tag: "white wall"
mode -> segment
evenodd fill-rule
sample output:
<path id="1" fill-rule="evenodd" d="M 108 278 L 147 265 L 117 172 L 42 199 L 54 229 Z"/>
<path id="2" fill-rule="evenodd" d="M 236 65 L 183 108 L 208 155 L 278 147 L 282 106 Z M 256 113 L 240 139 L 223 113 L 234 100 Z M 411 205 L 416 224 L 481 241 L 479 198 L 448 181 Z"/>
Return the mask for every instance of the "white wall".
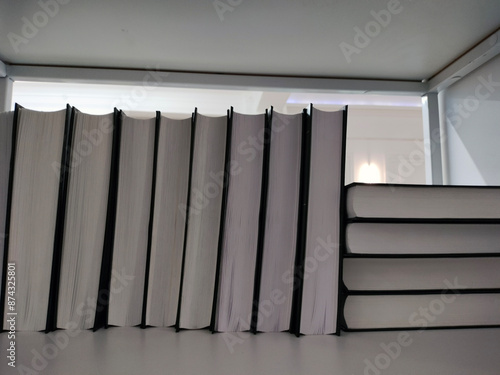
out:
<path id="1" fill-rule="evenodd" d="M 41 82 L 14 82 L 13 101 L 33 110 L 51 111 L 62 109 L 68 102 L 84 112 L 95 114 L 109 113 L 115 106 L 124 110 L 129 116 L 150 118 L 154 116 L 156 110 L 161 110 L 163 114 L 175 118 L 188 118 L 196 106 L 203 115 L 224 115 L 231 104 L 236 112 L 247 113 L 262 113 L 273 104 L 275 111 L 282 113 L 299 113 L 312 102 L 316 108 L 328 111 L 338 110 L 349 104 L 346 165 L 346 183 L 357 182 L 379 182 L 417 184 L 426 184 L 424 155 L 421 98 L 413 96 L 399 96 L 360 94 L 267 92 L 261 91 L 189 89 L 157 87 L 146 90 L 142 87 L 111 85 L 53 83 Z M 379 173 L 378 179 L 371 180 L 361 174 L 359 170 L 369 163 L 371 168 L 377 168 Z"/>
<path id="2" fill-rule="evenodd" d="M 346 159 L 346 184 L 353 182 L 379 182 L 413 184 L 426 184 L 425 167 L 425 158 L 423 138 L 422 110 L 420 107 L 350 106 L 348 114 L 348 125 Z M 359 174 L 364 164 L 376 165 L 380 173 L 380 181 L 368 181 Z"/>
<path id="3" fill-rule="evenodd" d="M 440 93 L 440 101 L 444 104 L 441 127 L 444 134 L 443 150 L 447 163 L 446 179 L 449 184 L 456 185 L 500 185 L 500 56 L 498 56 L 458 81 L 447 89 Z"/>
<path id="4" fill-rule="evenodd" d="M 11 106 L 12 94 L 13 82 L 10 78 L 6 77 L 4 78 L 0 78 L 0 112 L 2 112 L 9 111 Z M 1 60 L 0 63 L 1 65 Z"/>

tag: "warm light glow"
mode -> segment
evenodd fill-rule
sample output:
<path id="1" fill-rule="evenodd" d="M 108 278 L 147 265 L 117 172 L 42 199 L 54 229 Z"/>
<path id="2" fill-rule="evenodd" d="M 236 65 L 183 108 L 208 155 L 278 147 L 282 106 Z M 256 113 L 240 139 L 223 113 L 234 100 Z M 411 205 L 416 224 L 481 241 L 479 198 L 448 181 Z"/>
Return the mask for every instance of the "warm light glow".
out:
<path id="1" fill-rule="evenodd" d="M 372 183 L 377 183 L 381 182 L 381 176 L 379 168 L 375 164 L 371 164 L 365 163 L 360 167 L 359 174 L 359 182 Z"/>

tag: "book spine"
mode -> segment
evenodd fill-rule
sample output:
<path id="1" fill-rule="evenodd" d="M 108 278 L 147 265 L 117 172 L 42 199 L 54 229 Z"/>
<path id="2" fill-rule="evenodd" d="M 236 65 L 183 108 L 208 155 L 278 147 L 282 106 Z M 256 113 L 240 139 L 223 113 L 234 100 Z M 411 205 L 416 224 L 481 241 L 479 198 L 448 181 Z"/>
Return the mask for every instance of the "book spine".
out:
<path id="1" fill-rule="evenodd" d="M 259 216 L 259 220 L 258 239 L 254 283 L 252 310 L 252 315 L 250 327 L 250 331 L 255 334 L 257 334 L 258 314 L 260 299 L 260 295 L 262 268 L 266 222 L 267 208 L 269 177 L 269 167 L 272 130 L 271 128 L 272 124 L 273 108 L 271 107 L 270 113 L 266 109 L 265 124 L 265 129 L 263 157 L 262 177 L 261 186 L 261 196 Z"/>
<path id="2" fill-rule="evenodd" d="M 151 258 L 152 236 L 154 220 L 156 190 L 158 149 L 161 115 L 161 111 L 156 111 L 155 130 L 154 148 L 153 161 L 152 182 L 151 189 L 150 212 L 148 227 L 148 236 L 146 260 L 143 299 L 141 323 L 141 328 L 146 328 L 146 322 L 147 306 L 148 296 L 149 278 Z"/>
<path id="3" fill-rule="evenodd" d="M 217 329 L 217 315 L 218 295 L 220 280 L 220 270 L 221 266 L 223 242 L 227 209 L 228 189 L 230 181 L 231 160 L 232 132 L 234 110 L 232 106 L 227 113 L 227 133 L 226 138 L 225 159 L 224 166 L 225 164 L 224 179 L 222 193 L 222 200 L 220 220 L 220 227 L 218 240 L 217 253 L 214 295 L 213 299 L 210 326 L 209 328 L 213 334 Z"/>
<path id="4" fill-rule="evenodd" d="M 309 188 L 311 149 L 312 104 L 310 110 L 310 114 L 304 109 L 302 117 L 302 140 L 301 151 L 300 184 L 297 241 L 296 255 L 294 265 L 294 281 L 293 288 L 292 307 L 290 323 L 290 332 L 300 337 L 300 329 L 304 267 L 305 251 L 307 224 Z"/>
<path id="5" fill-rule="evenodd" d="M 55 230 L 54 247 L 48 307 L 46 329 L 46 333 L 56 330 L 57 326 L 57 316 L 60 278 L 64 232 L 68 187 L 71 170 L 70 159 L 73 136 L 74 110 L 67 104 L 62 157 L 61 155 L 61 166 L 59 180 L 59 191 L 57 209 L 56 225 Z"/>
<path id="6" fill-rule="evenodd" d="M 343 110 L 342 135 L 342 148 L 341 165 L 340 188 L 340 208 L 339 213 L 340 221 L 339 244 L 339 271 L 338 286 L 337 323 L 336 334 L 340 336 L 341 328 L 346 325 L 343 306 L 347 297 L 347 289 L 343 282 L 343 258 L 346 251 L 346 231 L 347 225 L 346 202 L 347 190 L 345 184 L 346 147 L 347 138 L 348 105 Z"/>
<path id="7" fill-rule="evenodd" d="M 113 122 L 113 132 L 110 180 L 108 195 L 106 223 L 104 242 L 103 249 L 97 302 L 94 326 L 93 330 L 95 331 L 100 328 L 108 328 L 108 320 L 109 304 L 112 269 L 112 264 L 116 218 L 117 201 L 119 168 L 119 162 L 121 134 L 122 112 L 115 108 Z"/>

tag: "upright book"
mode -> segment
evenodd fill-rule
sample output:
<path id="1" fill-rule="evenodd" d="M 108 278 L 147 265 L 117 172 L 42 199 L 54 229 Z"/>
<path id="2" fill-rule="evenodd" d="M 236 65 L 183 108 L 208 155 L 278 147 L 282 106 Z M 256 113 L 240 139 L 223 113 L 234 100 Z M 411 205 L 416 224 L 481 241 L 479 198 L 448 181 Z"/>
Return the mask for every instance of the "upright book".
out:
<path id="1" fill-rule="evenodd" d="M 155 199 L 151 244 L 149 275 L 145 324 L 153 326 L 174 326 L 176 321 L 180 287 L 183 249 L 185 239 L 186 217 L 185 207 L 187 207 L 189 177 L 191 153 L 192 119 L 175 120 L 162 116 L 160 122 L 157 157 Z"/>
<path id="2" fill-rule="evenodd" d="M 7 227 L 9 191 L 9 184 L 11 172 L 11 160 L 13 148 L 12 146 L 13 140 L 14 116 L 14 112 L 8 112 L 0 113 L 0 263 L 0 308 L 3 308 L 6 295 L 7 280 L 3 277 L 7 271 L 7 257 L 4 257 L 4 249 L 8 231 Z"/>
<path id="3" fill-rule="evenodd" d="M 114 129 L 113 114 L 99 115 L 89 115 L 73 109 L 73 120 L 74 130 L 69 169 L 69 178 L 65 226 L 63 242 L 57 323 L 57 328 L 90 329 L 94 327 L 95 318 L 98 301 L 110 295 L 106 290 L 99 291 L 99 282 L 104 244 L 110 176 Z"/>
<path id="4" fill-rule="evenodd" d="M 337 323 L 340 262 L 341 225 L 344 178 L 345 150 L 347 115 L 347 109 L 334 112 L 325 112 L 311 107 L 310 139 L 308 161 L 307 165 L 309 169 L 307 181 L 308 185 L 308 194 L 306 203 L 303 239 L 303 256 L 299 271 L 300 303 L 300 312 L 298 325 L 295 329 L 297 333 L 308 334 L 330 334 L 338 332 Z"/>
<path id="5" fill-rule="evenodd" d="M 108 324 L 118 326 L 131 326 L 140 325 L 142 318 L 142 301 L 144 297 L 144 285 L 145 281 L 151 200 L 156 122 L 156 118 L 140 120 L 132 118 L 120 112 L 120 146 L 118 166 L 118 181 L 116 215 L 111 268 L 112 272 L 111 279 L 109 303 Z"/>
<path id="6" fill-rule="evenodd" d="M 5 249 L 8 256 L 8 262 L 16 263 L 16 279 L 20 282 L 16 283 L 16 329 L 22 331 L 38 331 L 46 329 L 48 312 L 54 248 L 57 234 L 56 225 L 60 180 L 60 170 L 52 167 L 62 160 L 66 120 L 66 110 L 54 112 L 40 112 L 28 110 L 17 106 L 17 124 L 13 127 L 16 134 L 15 154 L 12 189 L 8 244 Z"/>
<path id="7" fill-rule="evenodd" d="M 285 331 L 289 329 L 293 294 L 293 274 L 297 243 L 298 221 L 302 148 L 303 114 L 288 115 L 272 112 L 269 145 L 269 155 L 267 201 L 266 209 L 264 213 L 265 225 L 262 254 L 262 261 L 259 284 L 259 299 L 254 302 L 257 308 L 257 323 L 256 330 L 262 332 L 274 332 Z"/>
<path id="8" fill-rule="evenodd" d="M 217 260 L 219 232 L 220 226 L 223 183 L 224 178 L 227 129 L 228 116 L 218 117 L 209 117 L 197 114 L 195 116 L 194 135 L 188 206 L 181 205 L 180 207 L 187 222 L 187 229 L 184 250 L 182 275 L 176 329 L 194 329 L 208 327 L 211 323 Z"/>
<path id="9" fill-rule="evenodd" d="M 227 197 L 224 220 L 221 230 L 220 276 L 219 280 L 215 322 L 214 330 L 223 332 L 232 331 L 245 331 L 250 329 L 252 313 L 255 271 L 259 230 L 259 216 L 261 204 L 261 196 L 264 152 L 265 114 L 253 115 L 245 115 L 237 113 L 232 113 L 231 135 L 229 153 L 230 161 L 226 168 L 228 176 Z"/>
<path id="10" fill-rule="evenodd" d="M 8 190 L 9 182 L 10 168 L 12 149 L 12 137 L 14 113 L 12 112 L 0 113 L 0 253 L 2 256 L 0 259 L 3 259 L 4 241 L 6 237 L 5 230 L 7 211 Z"/>

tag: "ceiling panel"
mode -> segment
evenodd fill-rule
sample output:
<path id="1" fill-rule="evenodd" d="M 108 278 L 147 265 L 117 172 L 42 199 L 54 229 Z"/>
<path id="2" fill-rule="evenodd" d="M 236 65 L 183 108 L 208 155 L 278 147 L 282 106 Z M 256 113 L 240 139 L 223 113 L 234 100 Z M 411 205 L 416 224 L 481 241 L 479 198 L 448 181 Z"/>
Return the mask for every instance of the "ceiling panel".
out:
<path id="1" fill-rule="evenodd" d="M 496 0 L 368 0 L 350 1 L 316 0 L 271 0 L 265 1 L 233 0 L 200 1 L 122 0 L 64 0 L 18 1 L 0 0 L 0 59 L 8 63 L 129 68 L 143 69 L 152 67 L 165 70 L 352 78 L 373 78 L 403 80 L 422 80 L 430 77 L 500 27 L 500 1 Z"/>

